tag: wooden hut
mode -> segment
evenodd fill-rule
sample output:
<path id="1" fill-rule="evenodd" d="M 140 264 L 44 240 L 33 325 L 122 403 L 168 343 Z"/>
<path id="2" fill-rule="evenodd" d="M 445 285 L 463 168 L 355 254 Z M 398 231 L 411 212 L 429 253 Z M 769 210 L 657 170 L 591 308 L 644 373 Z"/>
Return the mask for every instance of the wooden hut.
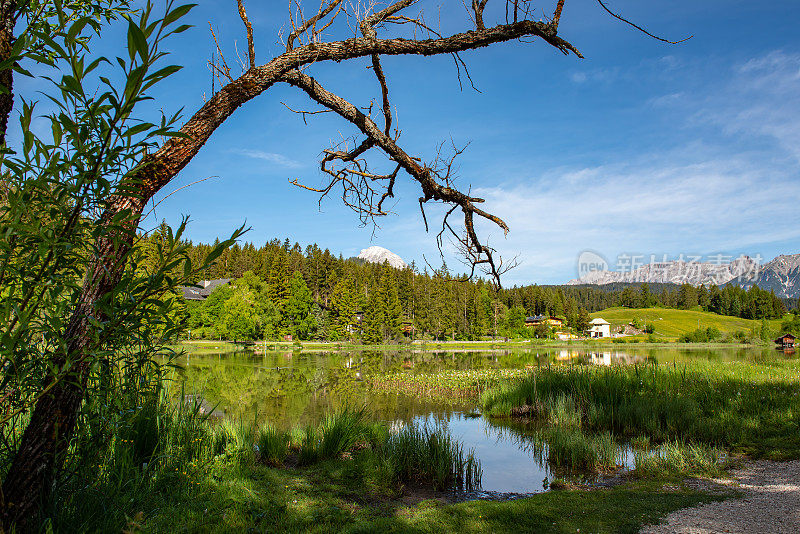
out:
<path id="1" fill-rule="evenodd" d="M 794 349 L 794 343 L 796 338 L 791 334 L 785 334 L 777 338 L 773 341 L 780 347 L 777 348 L 788 349 Z"/>

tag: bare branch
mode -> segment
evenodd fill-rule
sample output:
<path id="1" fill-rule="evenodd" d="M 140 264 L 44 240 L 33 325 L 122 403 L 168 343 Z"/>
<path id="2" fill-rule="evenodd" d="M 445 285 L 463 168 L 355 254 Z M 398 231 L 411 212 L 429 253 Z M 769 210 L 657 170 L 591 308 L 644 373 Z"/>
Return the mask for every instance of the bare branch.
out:
<path id="1" fill-rule="evenodd" d="M 318 110 L 314 111 L 296 110 L 292 108 L 285 103 L 281 102 L 282 105 L 292 112 L 301 115 L 304 123 L 307 125 L 306 115 L 312 115 L 323 114 L 333 112 L 330 110 Z"/>
<path id="2" fill-rule="evenodd" d="M 137 175 L 144 178 L 142 194 L 149 197 L 171 180 L 195 155 L 218 127 L 243 104 L 267 90 L 287 72 L 313 62 L 326 61 L 338 61 L 375 54 L 386 55 L 401 55 L 406 54 L 423 55 L 446 54 L 484 47 L 497 42 L 507 41 L 526 36 L 538 36 L 565 54 L 574 53 L 579 57 L 583 57 L 574 46 L 557 36 L 553 29 L 541 22 L 522 21 L 515 24 L 501 25 L 481 31 L 472 31 L 435 39 L 413 40 L 399 38 L 374 40 L 361 38 L 302 46 L 280 55 L 264 65 L 251 69 L 233 82 L 225 86 L 205 103 L 180 130 L 186 137 L 169 139 L 155 154 L 150 154 L 137 169 Z"/>
<path id="3" fill-rule="evenodd" d="M 223 77 L 228 80 L 229 83 L 234 81 L 229 66 L 228 66 L 223 53 L 212 26 L 209 21 L 209 26 L 216 48 L 217 53 L 219 56 L 222 63 L 220 66 L 214 61 L 209 63 L 212 73 L 212 75 L 218 79 L 222 88 L 225 84 L 222 79 Z"/>
<path id="4" fill-rule="evenodd" d="M 309 29 L 316 25 L 318 21 L 328 16 L 332 11 L 338 7 L 337 11 L 331 19 L 335 19 L 341 9 L 342 0 L 322 0 L 318 13 L 306 21 L 295 27 L 293 22 L 294 29 L 287 38 L 286 45 L 286 52 L 291 51 L 294 46 L 294 41 Z M 310 44 L 314 42 L 313 37 L 328 27 L 332 21 L 318 31 L 314 30 L 312 33 L 312 39 L 309 40 Z M 298 6 L 298 12 L 302 15 L 302 11 Z"/>
<path id="5" fill-rule="evenodd" d="M 322 162 L 321 169 L 334 179 L 324 188 L 318 189 L 302 186 L 307 189 L 319 192 L 325 197 L 337 183 L 343 187 L 343 202 L 362 216 L 362 223 L 376 216 L 386 215 L 381 206 L 383 201 L 393 195 L 392 189 L 398 172 L 401 167 L 420 184 L 424 195 L 420 200 L 421 205 L 428 201 L 437 201 L 452 204 L 443 222 L 443 229 L 449 228 L 455 236 L 459 236 L 449 225 L 448 216 L 459 207 L 465 215 L 464 221 L 468 238 L 465 245 L 471 252 L 476 265 L 485 264 L 496 283 L 500 283 L 500 270 L 494 258 L 492 249 L 481 244 L 474 230 L 473 217 L 477 215 L 497 225 L 507 233 L 509 228 L 502 219 L 477 207 L 484 200 L 463 193 L 452 186 L 454 159 L 465 150 L 453 147 L 454 155 L 448 159 L 441 157 L 441 146 L 432 166 L 421 165 L 401 148 L 370 118 L 349 102 L 325 89 L 313 78 L 298 71 L 293 71 L 283 76 L 284 81 L 303 90 L 316 102 L 332 110 L 359 128 L 368 138 L 353 152 L 328 152 L 328 156 Z M 365 162 L 356 159 L 353 154 L 367 149 L 373 143 L 385 152 L 399 166 L 389 175 L 377 175 L 366 171 Z M 335 159 L 347 159 L 355 165 L 347 169 L 331 169 L 325 164 Z M 379 196 L 374 185 L 383 181 L 388 183 L 376 205 L 375 198 Z"/>
<path id="6" fill-rule="evenodd" d="M 564 4 L 564 0 L 558 0 L 558 1 L 551 24 L 557 30 L 560 20 L 561 14 Z"/>
<path id="7" fill-rule="evenodd" d="M 635 28 L 645 34 L 657 40 L 671 44 L 677 44 L 685 41 L 690 39 L 694 36 L 692 35 L 677 41 L 672 41 L 655 35 L 649 32 L 636 24 L 617 14 L 613 12 L 606 6 L 602 0 L 597 0 L 598 2 L 605 11 L 615 18 Z"/>
<path id="8" fill-rule="evenodd" d="M 249 63 L 251 69 L 256 66 L 255 59 L 255 51 L 252 26 L 247 16 L 243 0 L 237 0 L 239 14 L 245 26 L 247 35 Z"/>
<path id="9" fill-rule="evenodd" d="M 477 30 L 485 30 L 485 25 L 483 19 L 483 12 L 488 1 L 489 0 L 472 0 L 472 7 L 474 15 L 474 19 L 476 26 Z"/>
<path id="10" fill-rule="evenodd" d="M 364 23 L 372 27 L 377 26 L 396 13 L 418 2 L 418 0 L 399 0 L 386 8 L 365 18 Z"/>

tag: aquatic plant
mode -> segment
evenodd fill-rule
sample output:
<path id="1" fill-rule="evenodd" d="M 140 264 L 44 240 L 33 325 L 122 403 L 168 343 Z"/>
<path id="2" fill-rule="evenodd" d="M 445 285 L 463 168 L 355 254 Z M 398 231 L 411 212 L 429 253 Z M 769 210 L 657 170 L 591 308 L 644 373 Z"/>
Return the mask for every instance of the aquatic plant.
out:
<path id="1" fill-rule="evenodd" d="M 384 446 L 379 451 L 379 457 L 388 476 L 393 480 L 404 483 L 432 483 L 436 489 L 454 488 L 472 490 L 479 487 L 482 473 L 480 462 L 476 459 L 472 450 L 465 452 L 462 445 L 452 438 L 449 433 L 440 428 L 418 427 L 413 424 L 402 428 L 397 434 L 390 435 Z"/>
<path id="2" fill-rule="evenodd" d="M 346 408 L 339 412 L 327 415 L 318 429 L 319 441 L 317 448 L 320 459 L 333 458 L 352 448 L 359 440 L 365 440 L 369 432 L 366 420 L 366 408 L 357 409 Z"/>

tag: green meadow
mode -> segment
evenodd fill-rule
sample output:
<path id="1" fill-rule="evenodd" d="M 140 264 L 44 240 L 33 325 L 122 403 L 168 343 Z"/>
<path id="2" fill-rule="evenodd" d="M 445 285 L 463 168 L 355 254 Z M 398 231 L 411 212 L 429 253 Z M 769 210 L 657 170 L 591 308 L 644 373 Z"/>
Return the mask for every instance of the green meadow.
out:
<path id="1" fill-rule="evenodd" d="M 720 315 L 713 313 L 696 310 L 682 310 L 667 308 L 609 308 L 589 315 L 593 318 L 601 317 L 612 324 L 612 332 L 615 327 L 628 324 L 635 319 L 643 324 L 652 325 L 654 329 L 654 335 L 672 341 L 684 334 L 691 332 L 699 328 L 704 329 L 711 327 L 717 328 L 722 334 L 733 334 L 737 332 L 743 332 L 749 335 L 753 329 L 760 328 L 762 322 L 737 317 Z M 780 328 L 782 318 L 767 321 L 770 330 L 777 332 Z"/>

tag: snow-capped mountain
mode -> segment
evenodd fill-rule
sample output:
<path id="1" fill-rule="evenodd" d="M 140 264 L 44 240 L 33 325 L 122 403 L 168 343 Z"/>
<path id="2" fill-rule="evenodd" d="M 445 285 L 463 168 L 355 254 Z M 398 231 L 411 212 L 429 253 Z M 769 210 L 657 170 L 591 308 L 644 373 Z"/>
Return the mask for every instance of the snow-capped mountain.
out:
<path id="1" fill-rule="evenodd" d="M 678 260 L 635 264 L 619 265 L 617 271 L 602 270 L 590 272 L 578 279 L 569 281 L 567 285 L 587 284 L 630 283 L 644 282 L 651 283 L 668 283 L 681 284 L 688 283 L 694 285 L 709 284 L 723 285 L 736 278 L 747 279 L 757 276 L 760 265 L 746 255 L 729 262 L 707 262 Z"/>
<path id="2" fill-rule="evenodd" d="M 800 296 L 800 254 L 780 255 L 761 267 L 759 274 L 753 279 L 733 279 L 730 283 L 739 285 L 746 288 L 756 285 L 763 290 L 772 290 L 777 296 L 793 298 Z"/>
<path id="3" fill-rule="evenodd" d="M 357 257 L 366 261 L 373 263 L 379 263 L 381 264 L 388 261 L 389 265 L 398 269 L 403 269 L 408 267 L 401 257 L 385 248 L 378 246 L 371 246 L 365 249 L 363 248 Z"/>
<path id="4" fill-rule="evenodd" d="M 719 285 L 733 284 L 748 288 L 755 285 L 762 289 L 775 291 L 776 296 L 794 298 L 800 296 L 800 254 L 781 255 L 767 263 L 762 265 L 748 256 L 742 256 L 729 262 L 672 261 L 648 263 L 628 269 L 615 271 L 604 270 L 592 271 L 577 279 L 569 281 L 567 285 L 593 284 L 598 285 L 613 283 L 666 283 L 700 285 Z"/>

